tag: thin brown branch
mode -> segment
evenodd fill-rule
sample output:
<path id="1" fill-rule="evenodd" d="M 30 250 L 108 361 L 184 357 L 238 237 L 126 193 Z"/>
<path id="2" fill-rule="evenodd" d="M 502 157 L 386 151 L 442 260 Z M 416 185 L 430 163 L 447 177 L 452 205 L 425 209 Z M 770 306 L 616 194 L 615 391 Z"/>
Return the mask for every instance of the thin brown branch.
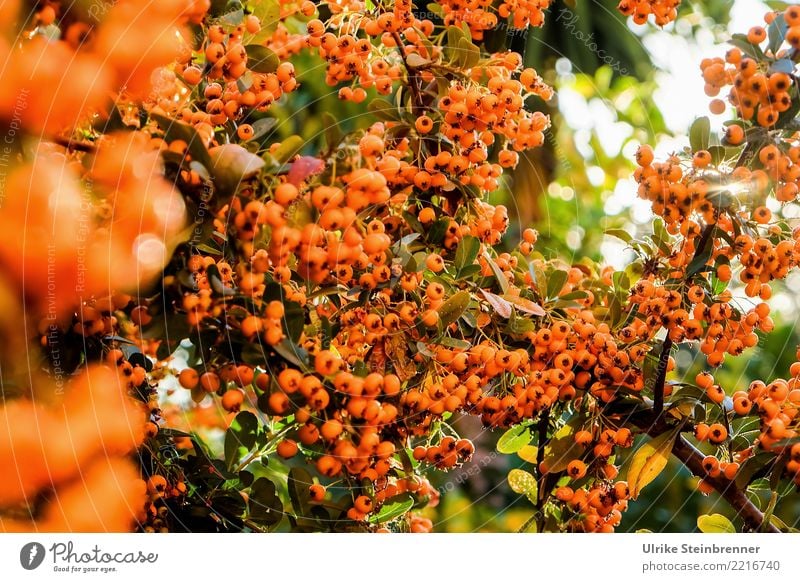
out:
<path id="1" fill-rule="evenodd" d="M 764 515 L 748 498 L 743 490 L 736 485 L 735 481 L 728 480 L 722 476 L 714 477 L 709 476 L 701 464 L 706 456 L 682 436 L 678 435 L 673 445 L 672 454 L 697 477 L 701 478 L 726 500 L 751 531 L 764 531 L 772 533 L 779 533 L 778 529 L 771 523 L 763 527 Z M 631 416 L 628 421 L 639 428 L 652 437 L 656 437 L 675 428 L 666 422 L 663 417 L 658 417 L 652 414 Z"/>
<path id="2" fill-rule="evenodd" d="M 417 75 L 416 68 L 409 64 L 404 44 L 398 32 L 392 32 L 392 37 L 397 45 L 398 50 L 408 74 L 408 86 L 412 94 L 412 98 L 413 104 L 412 108 L 415 115 L 421 115 L 424 111 L 425 104 L 423 96 L 421 92 L 419 81 L 419 76 Z"/>
<path id="3" fill-rule="evenodd" d="M 668 335 L 664 341 L 660 355 L 657 370 L 657 375 L 653 391 L 654 397 L 653 411 L 656 419 L 662 414 L 664 405 L 664 392 L 667 372 L 671 350 L 673 346 L 673 341 Z"/>
<path id="4" fill-rule="evenodd" d="M 706 474 L 702 466 L 702 462 L 705 456 L 701 452 L 685 439 L 679 435 L 674 444 L 672 453 L 688 468 L 697 476 L 701 477 L 719 493 L 731 506 L 743 520 L 749 529 L 753 531 L 762 531 L 762 525 L 764 521 L 764 515 L 750 500 L 743 491 L 734 482 L 721 477 L 712 477 Z M 779 529 L 769 522 L 763 527 L 763 531 L 774 533 L 779 533 Z"/>

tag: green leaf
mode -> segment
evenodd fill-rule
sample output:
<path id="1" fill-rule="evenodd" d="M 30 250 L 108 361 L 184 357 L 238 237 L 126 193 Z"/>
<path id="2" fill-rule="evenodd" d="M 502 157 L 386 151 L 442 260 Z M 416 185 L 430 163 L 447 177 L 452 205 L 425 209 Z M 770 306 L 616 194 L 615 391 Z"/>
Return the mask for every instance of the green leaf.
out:
<path id="1" fill-rule="evenodd" d="M 442 326 L 446 327 L 457 320 L 464 312 L 467 308 L 471 299 L 471 294 L 467 291 L 463 290 L 456 293 L 439 308 L 439 316 Z"/>
<path id="2" fill-rule="evenodd" d="M 385 523 L 390 521 L 405 514 L 413 508 L 414 504 L 414 499 L 410 494 L 406 493 L 395 497 L 384 503 L 376 514 L 370 516 L 369 521 L 372 523 Z"/>
<path id="3" fill-rule="evenodd" d="M 788 27 L 783 14 L 778 14 L 769 25 L 767 30 L 768 36 L 768 41 L 767 50 L 771 52 L 775 55 L 783 43 L 787 33 Z"/>
<path id="4" fill-rule="evenodd" d="M 537 327 L 530 318 L 522 317 L 517 314 L 517 310 L 513 310 L 508 322 L 508 329 L 512 334 L 521 335 L 534 331 Z"/>
<path id="5" fill-rule="evenodd" d="M 307 358 L 307 351 L 285 338 L 283 340 L 272 348 L 288 362 L 304 370 L 308 369 L 307 363 L 303 361 Z"/>
<path id="6" fill-rule="evenodd" d="M 188 146 L 187 150 L 193 159 L 210 169 L 211 163 L 208 151 L 205 146 L 202 139 L 193 126 L 167 117 L 156 113 L 151 113 L 150 117 L 155 120 L 164 132 L 164 139 L 168 142 L 179 140 L 186 142 Z"/>
<path id="7" fill-rule="evenodd" d="M 749 42 L 746 35 L 741 33 L 737 33 L 732 35 L 728 42 L 730 44 L 738 48 L 748 56 L 760 61 L 765 60 L 765 55 L 760 47 Z"/>
<path id="8" fill-rule="evenodd" d="M 794 72 L 795 66 L 794 62 L 791 59 L 785 58 L 776 61 L 771 64 L 769 70 L 770 73 L 775 73 L 780 72 L 788 74 L 792 74 Z"/>
<path id="9" fill-rule="evenodd" d="M 242 411 L 234 418 L 225 435 L 224 450 L 225 458 L 229 471 L 233 468 L 245 454 L 251 450 L 255 444 L 258 432 L 259 424 L 256 416 L 252 413 L 247 411 Z"/>
<path id="10" fill-rule="evenodd" d="M 668 255 L 672 252 L 669 245 L 671 238 L 665 227 L 663 219 L 659 218 L 654 220 L 653 227 L 653 234 L 652 239 L 661 252 Z"/>
<path id="11" fill-rule="evenodd" d="M 563 288 L 568 278 L 568 274 L 566 271 L 556 270 L 549 274 L 547 281 L 547 296 L 549 299 L 556 298 L 558 294 Z"/>
<path id="12" fill-rule="evenodd" d="M 282 141 L 279 146 L 270 154 L 280 165 L 288 161 L 301 150 L 306 141 L 300 135 L 292 135 Z"/>
<path id="13" fill-rule="evenodd" d="M 273 130 L 277 124 L 277 119 L 270 117 L 264 117 L 253 122 L 252 125 L 254 133 L 250 140 L 251 141 L 259 141 Z"/>
<path id="14" fill-rule="evenodd" d="M 276 29 L 280 21 L 280 3 L 276 0 L 260 0 L 251 4 L 251 13 L 260 19 L 261 29 L 251 40 L 251 42 L 260 42 L 267 39 Z"/>
<path id="15" fill-rule="evenodd" d="M 505 276 L 503 272 L 485 249 L 482 255 L 489 265 L 498 283 L 503 294 L 506 294 L 508 291 L 508 281 Z"/>
<path id="16" fill-rule="evenodd" d="M 248 502 L 248 515 L 249 519 L 259 525 L 270 527 L 277 525 L 282 520 L 283 514 L 283 507 L 279 497 L 278 498 L 274 483 L 265 477 L 259 477 L 250 487 Z"/>
<path id="17" fill-rule="evenodd" d="M 248 57 L 247 64 L 248 69 L 263 74 L 274 73 L 280 64 L 280 59 L 274 51 L 262 45 L 254 44 L 245 45 L 245 49 Z"/>
<path id="18" fill-rule="evenodd" d="M 381 98 L 375 98 L 370 101 L 367 107 L 368 112 L 372 114 L 380 120 L 387 121 L 396 121 L 400 119 L 400 116 L 397 108 L 393 104 L 386 100 Z"/>
<path id="19" fill-rule="evenodd" d="M 473 345 L 468 341 L 455 338 L 447 337 L 443 337 L 438 339 L 435 343 L 443 346 L 461 350 L 465 350 L 469 349 Z"/>
<path id="20" fill-rule="evenodd" d="M 575 442 L 574 435 L 577 430 L 583 425 L 585 419 L 580 415 L 576 414 L 563 426 L 555 432 L 545 446 L 544 453 L 544 458 L 548 460 L 548 472 L 553 473 L 564 471 L 569 463 L 580 455 L 582 448 Z"/>
<path id="21" fill-rule="evenodd" d="M 630 243 L 633 237 L 624 229 L 609 229 L 604 231 L 605 235 L 611 236 L 621 240 L 626 243 Z"/>
<path id="22" fill-rule="evenodd" d="M 324 111 L 322 114 L 322 121 L 324 129 L 325 143 L 327 149 L 332 150 L 338 146 L 344 136 L 339 128 L 337 120 L 331 113 Z"/>
<path id="23" fill-rule="evenodd" d="M 670 431 L 649 440 L 638 449 L 631 458 L 627 473 L 627 480 L 631 494 L 631 498 L 636 499 L 643 488 L 655 479 L 667 465 L 677 433 L 674 431 Z"/>
<path id="24" fill-rule="evenodd" d="M 536 478 L 530 473 L 524 470 L 518 469 L 512 469 L 509 473 L 507 479 L 510 487 L 515 493 L 526 495 L 530 501 L 535 503 L 537 495 L 538 487 Z"/>
<path id="25" fill-rule="evenodd" d="M 710 121 L 708 117 L 704 116 L 696 119 L 692 124 L 689 131 L 690 146 L 694 152 L 708 149 L 710 145 Z"/>
<path id="26" fill-rule="evenodd" d="M 209 154 L 211 161 L 210 169 L 215 183 L 222 192 L 230 194 L 234 193 L 242 181 L 255 176 L 265 165 L 264 159 L 250 152 L 238 144 L 225 144 L 209 149 Z"/>
<path id="27" fill-rule="evenodd" d="M 310 496 L 309 487 L 313 484 L 313 480 L 309 472 L 305 469 L 301 467 L 292 467 L 288 474 L 287 487 L 292 506 L 295 512 L 298 516 L 306 516 L 310 515 L 309 509 L 310 501 Z"/>
<path id="28" fill-rule="evenodd" d="M 470 41 L 467 37 L 463 36 L 457 42 L 457 47 L 458 61 L 463 69 L 470 69 L 477 65 L 480 60 L 480 49 Z"/>
<path id="29" fill-rule="evenodd" d="M 721 164 L 722 162 L 726 160 L 728 156 L 728 152 L 726 147 L 717 145 L 708 147 L 709 154 L 711 155 L 712 164 L 717 165 Z"/>
<path id="30" fill-rule="evenodd" d="M 242 8 L 230 11 L 224 14 L 219 19 L 224 23 L 231 26 L 236 26 L 242 23 L 244 18 L 244 12 Z"/>
<path id="31" fill-rule="evenodd" d="M 451 25 L 446 28 L 446 43 L 444 49 L 448 61 L 458 63 L 459 61 L 459 41 L 466 36 L 463 30 L 459 27 Z"/>
<path id="32" fill-rule="evenodd" d="M 724 516 L 720 514 L 706 514 L 698 517 L 697 520 L 697 528 L 703 533 L 736 533 L 736 530 L 732 522 Z"/>
<path id="33" fill-rule="evenodd" d="M 454 262 L 454 266 L 456 270 L 457 276 L 463 268 L 474 263 L 477 257 L 481 247 L 481 243 L 476 237 L 470 236 L 465 236 L 459 243 L 455 256 Z"/>
<path id="34" fill-rule="evenodd" d="M 713 252 L 713 242 L 714 238 L 713 233 L 706 242 L 703 248 L 697 250 L 694 257 L 687 267 L 687 278 L 692 276 L 702 271 L 708 270 L 707 264 Z"/>
<path id="35" fill-rule="evenodd" d="M 530 443 L 532 436 L 528 426 L 524 424 L 520 424 L 508 429 L 498 440 L 496 446 L 497 451 L 503 454 L 514 454 Z"/>

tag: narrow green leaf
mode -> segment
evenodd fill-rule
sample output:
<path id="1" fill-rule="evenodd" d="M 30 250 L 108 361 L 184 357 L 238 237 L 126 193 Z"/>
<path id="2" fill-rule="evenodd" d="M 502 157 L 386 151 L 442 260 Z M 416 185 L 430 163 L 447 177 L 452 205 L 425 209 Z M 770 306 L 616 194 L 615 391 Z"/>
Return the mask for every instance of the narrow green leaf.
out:
<path id="1" fill-rule="evenodd" d="M 410 511 L 414 505 L 414 499 L 410 494 L 406 493 L 389 500 L 383 504 L 378 512 L 370 517 L 369 520 L 372 523 L 385 523 L 403 515 Z"/>
<path id="2" fill-rule="evenodd" d="M 568 274 L 566 271 L 556 270 L 548 275 L 547 284 L 547 298 L 552 299 L 558 297 L 559 292 L 562 290 L 568 278 Z"/>
<path id="3" fill-rule="evenodd" d="M 288 161 L 301 150 L 305 142 L 301 136 L 297 135 L 292 135 L 282 141 L 279 147 L 275 151 L 271 153 L 272 156 L 280 165 Z"/>
<path id="4" fill-rule="evenodd" d="M 386 100 L 381 98 L 375 98 L 370 101 L 367 107 L 368 112 L 374 115 L 381 120 L 386 121 L 396 121 L 400 119 L 398 109 L 393 104 Z"/>
<path id="5" fill-rule="evenodd" d="M 508 291 L 508 281 L 505 276 L 503 272 L 489 254 L 484 249 L 483 257 L 488 263 L 498 283 L 503 294 L 506 294 Z"/>
<path id="6" fill-rule="evenodd" d="M 245 454 L 251 450 L 255 444 L 258 432 L 259 423 L 256 417 L 252 412 L 244 411 L 238 414 L 234 419 L 225 434 L 224 451 L 226 463 L 229 470 L 233 468 Z"/>
<path id="7" fill-rule="evenodd" d="M 630 243 L 633 237 L 624 229 L 609 229 L 604 231 L 604 234 L 621 240 L 626 243 Z"/>
<path id="8" fill-rule="evenodd" d="M 788 27 L 783 14 L 778 14 L 769 25 L 767 30 L 768 36 L 768 41 L 767 50 L 771 52 L 775 55 L 785 40 L 788 29 Z"/>

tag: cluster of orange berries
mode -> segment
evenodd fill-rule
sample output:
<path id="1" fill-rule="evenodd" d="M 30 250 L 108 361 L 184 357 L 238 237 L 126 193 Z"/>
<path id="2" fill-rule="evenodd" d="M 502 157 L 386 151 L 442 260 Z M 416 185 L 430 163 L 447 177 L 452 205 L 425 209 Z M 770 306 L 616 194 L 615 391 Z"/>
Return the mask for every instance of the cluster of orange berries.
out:
<path id="1" fill-rule="evenodd" d="M 775 125 L 780 115 L 791 107 L 790 89 L 793 83 L 792 78 L 784 72 L 763 70 L 755 59 L 744 56 L 739 48 L 731 48 L 723 59 L 719 57 L 705 59 L 700 63 L 706 87 L 705 91 L 708 96 L 716 97 L 725 86 L 732 86 L 727 99 L 736 107 L 739 116 L 745 120 L 755 120 L 760 126 L 771 127 Z M 711 112 L 717 114 L 724 112 L 725 104 L 721 99 L 714 99 L 710 105 Z M 737 130 L 732 130 L 728 140 L 733 146 L 741 143 Z"/>
<path id="2" fill-rule="evenodd" d="M 566 485 L 558 488 L 554 497 L 574 513 L 573 517 L 565 522 L 568 531 L 592 533 L 612 533 L 621 522 L 622 514 L 627 508 L 630 495 L 627 483 L 623 481 L 612 483 L 598 481 L 590 485 L 576 489 Z"/>
<path id="3" fill-rule="evenodd" d="M 367 17 L 342 22 L 336 28 L 336 33 L 326 30 L 326 25 L 318 19 L 311 20 L 307 25 L 306 45 L 318 48 L 319 55 L 327 62 L 326 81 L 331 87 L 342 82 L 357 80 L 360 86 L 354 94 L 342 92 L 339 97 L 348 100 L 363 101 L 363 90 L 374 87 L 379 94 L 390 94 L 394 82 L 400 80 L 403 74 L 401 60 L 397 54 L 392 54 L 388 60 L 378 56 L 370 38 L 380 37 L 380 44 L 388 48 L 397 47 L 404 53 L 411 50 L 428 58 L 433 57 L 421 42 L 433 32 L 434 26 L 430 20 L 418 20 L 411 11 L 412 5 L 410 0 L 395 1 L 392 12 L 382 12 L 377 18 Z M 411 44 L 398 47 L 398 41 L 403 42 L 403 38 Z M 366 33 L 366 38 L 357 37 L 359 31 Z"/>
<path id="4" fill-rule="evenodd" d="M 650 15 L 653 15 L 655 23 L 659 26 L 664 26 L 675 20 L 677 16 L 677 10 L 682 0 L 621 0 L 618 5 L 618 9 L 623 15 L 632 17 L 633 21 L 637 24 L 642 24 L 646 23 Z"/>
<path id="5" fill-rule="evenodd" d="M 414 476 L 405 478 L 396 478 L 380 477 L 373 485 L 374 495 L 363 494 L 356 497 L 346 514 L 348 519 L 358 522 L 364 522 L 368 515 L 375 513 L 385 502 L 405 493 L 412 493 L 416 498 L 427 500 L 429 506 L 434 507 L 438 502 L 438 492 L 426 478 Z M 424 531 L 430 531 L 432 527 L 429 519 L 409 517 L 409 531 L 416 533 Z M 321 501 L 325 496 L 326 490 L 321 484 L 315 484 L 310 487 L 312 501 Z M 390 530 L 385 528 L 377 528 L 377 533 L 386 533 Z M 420 519 L 425 520 L 415 524 Z M 427 527 L 420 527 L 425 525 L 427 521 Z"/>
<path id="6" fill-rule="evenodd" d="M 443 114 L 442 133 L 460 146 L 459 153 L 469 163 L 466 167 L 454 166 L 448 168 L 450 175 L 458 176 L 474 165 L 483 164 L 487 158 L 487 149 L 499 137 L 505 138 L 510 149 L 517 152 L 540 146 L 544 140 L 544 132 L 549 126 L 549 118 L 541 112 L 529 112 L 524 109 L 525 91 L 539 95 L 548 100 L 553 91 L 543 84 L 532 68 L 523 70 L 519 80 L 511 79 L 510 75 L 516 68 L 514 60 L 508 59 L 506 65 L 494 67 L 486 86 L 453 83 L 445 96 L 441 98 L 438 105 Z M 515 167 L 517 159 L 515 155 L 502 154 L 499 161 L 503 167 Z"/>
<path id="7" fill-rule="evenodd" d="M 144 516 L 139 523 L 140 531 L 147 533 L 166 533 L 170 532 L 169 525 L 170 508 L 166 505 L 166 500 L 178 501 L 186 496 L 188 488 L 182 475 L 170 480 L 160 474 L 153 474 L 146 481 L 146 500 L 144 506 Z"/>
<path id="8" fill-rule="evenodd" d="M 766 59 L 762 62 L 744 54 L 737 46 L 727 52 L 724 58 L 707 58 L 700 63 L 706 85 L 706 94 L 715 98 L 725 86 L 730 86 L 729 101 L 735 106 L 740 117 L 745 120 L 755 120 L 761 127 L 773 127 L 779 119 L 780 115 L 791 108 L 792 102 L 790 93 L 794 83 L 792 75 L 794 65 L 787 57 L 786 50 L 779 50 L 774 54 L 767 50 Z M 784 20 L 787 28 L 784 40 L 794 49 L 800 47 L 800 9 L 793 6 L 782 12 L 769 12 L 765 17 L 766 24 L 770 25 L 778 16 Z M 756 47 L 767 41 L 767 32 L 763 26 L 754 26 L 747 33 L 747 41 Z M 728 141 L 735 146 L 742 142 L 743 131 L 731 127 Z M 725 106 L 721 99 L 714 99 L 710 105 L 712 113 L 718 114 L 724 112 Z M 776 67 L 774 60 L 789 64 L 789 69 Z"/>
<path id="9" fill-rule="evenodd" d="M 421 445 L 414 448 L 413 453 L 414 459 L 418 461 L 424 461 L 440 469 L 446 470 L 454 467 L 457 465 L 470 460 L 475 449 L 471 441 L 467 439 L 457 439 L 449 436 L 442 438 L 438 445 L 424 446 Z"/>
<path id="10" fill-rule="evenodd" d="M 537 27 L 541 27 L 544 23 L 544 12 L 550 5 L 552 0 L 504 0 L 498 7 L 498 13 L 501 18 L 511 18 L 512 26 L 518 29 L 524 29 L 530 26 Z"/>
<path id="11" fill-rule="evenodd" d="M 800 383 L 797 375 L 800 371 L 800 363 L 794 363 L 789 372 L 795 375 L 788 380 L 777 379 L 767 384 L 761 381 L 753 381 L 746 392 L 740 391 L 733 393 L 734 411 L 738 414 L 745 415 L 751 410 L 744 398 L 748 399 L 761 418 L 761 433 L 758 438 L 758 444 L 762 449 L 771 450 L 779 441 L 796 437 L 798 433 L 798 404 L 800 404 Z"/>
<path id="12" fill-rule="evenodd" d="M 788 380 L 777 379 L 767 384 L 759 380 L 753 381 L 746 391 L 740 389 L 731 395 L 733 412 L 738 416 L 748 416 L 756 413 L 760 419 L 760 433 L 755 440 L 754 445 L 735 452 L 733 461 L 721 461 L 714 455 L 707 455 L 702 463 L 707 475 L 714 478 L 722 476 L 728 480 L 734 480 L 743 462 L 754 454 L 754 448 L 781 453 L 786 453 L 789 460 L 784 470 L 796 483 L 800 483 L 800 445 L 784 446 L 777 443 L 796 437 L 800 428 L 798 424 L 798 412 L 800 404 L 800 384 L 797 379 L 800 374 L 800 361 L 791 366 L 790 372 L 794 376 Z M 717 422 L 712 424 L 700 423 L 695 425 L 694 434 L 698 441 L 707 441 L 715 445 L 720 445 L 728 441 L 729 433 L 724 423 Z M 714 383 L 713 378 L 709 373 L 701 373 L 697 378 L 697 385 L 704 389 L 709 400 L 721 405 L 726 393 Z"/>
<path id="13" fill-rule="evenodd" d="M 700 351 L 706 355 L 709 365 L 720 366 L 727 353 L 737 357 L 747 348 L 753 347 L 759 342 L 755 329 L 769 333 L 775 326 L 770 316 L 768 303 L 761 303 L 742 314 L 732 305 L 730 292 L 720 293 L 715 300 L 706 298 L 707 293 L 698 285 L 692 285 L 683 296 L 680 289 L 656 285 L 652 277 L 637 282 L 631 291 L 629 300 L 632 309 L 641 317 L 622 330 L 622 337 L 627 341 L 648 340 L 662 327 L 667 330 L 669 338 L 676 343 L 687 341 L 700 341 Z M 734 318 L 734 312 L 741 317 Z"/>
<path id="14" fill-rule="evenodd" d="M 313 24 L 309 24 L 309 42 L 312 46 L 318 43 L 320 56 L 327 62 L 326 75 L 326 83 L 331 86 L 357 79 L 361 90 L 374 86 L 377 92 L 384 95 L 389 94 L 392 89 L 392 84 L 400 79 L 402 75 L 402 67 L 398 64 L 389 65 L 384 59 L 371 59 L 373 46 L 369 39 L 365 38 L 360 39 L 348 34 L 337 36 L 330 31 L 317 38 L 311 32 Z M 346 92 L 340 92 L 340 97 L 346 100 L 360 101 Z M 361 98 L 361 91 L 357 94 Z"/>
<path id="15" fill-rule="evenodd" d="M 653 149 L 646 145 L 642 145 L 637 152 L 636 161 L 639 166 L 634 173 L 634 177 L 639 184 L 638 195 L 652 204 L 652 209 L 655 214 L 662 217 L 667 226 L 675 228 L 695 213 L 703 218 L 706 223 L 716 223 L 718 216 L 717 207 L 707 198 L 711 188 L 708 182 L 702 178 L 692 179 L 685 173 L 678 158 L 673 156 L 663 163 L 654 162 Z M 693 230 L 685 234 L 694 234 Z"/>
<path id="16" fill-rule="evenodd" d="M 273 51 L 282 62 L 294 55 L 299 54 L 307 45 L 307 34 L 291 32 L 283 22 L 279 22 L 276 26 L 275 30 L 266 42 L 265 46 Z"/>
<path id="17" fill-rule="evenodd" d="M 263 69 L 263 62 L 252 63 L 245 47 L 246 37 L 261 31 L 261 23 L 255 15 L 247 15 L 243 23 L 227 29 L 221 24 L 215 24 L 208 28 L 204 53 L 205 68 L 200 64 L 193 64 L 192 51 L 185 51 L 178 60 L 177 71 L 187 85 L 202 91 L 203 110 L 195 110 L 175 99 L 172 104 L 162 99 L 156 112 L 172 114 L 189 123 L 203 127 L 207 124 L 213 126 L 223 125 L 230 120 L 236 120 L 252 110 L 264 112 L 285 94 L 294 91 L 298 86 L 293 65 L 288 62 L 280 62 L 271 73 Z M 246 141 L 247 136 L 240 133 L 240 137 Z"/>
<path id="18" fill-rule="evenodd" d="M 492 10 L 492 0 L 441 0 L 437 3 L 442 7 L 444 25 L 461 27 L 462 23 L 467 25 L 474 40 L 482 40 L 486 31 L 496 28 L 498 21 L 498 17 Z"/>
<path id="19" fill-rule="evenodd" d="M 114 291 L 131 290 L 141 281 L 149 281 L 160 272 L 167 259 L 167 244 L 177 235 L 185 219 L 185 204 L 183 198 L 163 177 L 160 155 L 142 133 L 103 135 L 94 155 L 83 160 L 89 168 L 88 172 L 81 162 L 55 150 L 42 152 L 34 162 L 18 166 L 13 170 L 6 183 L 8 190 L 24 194 L 9 197 L 0 214 L 0 227 L 10 230 L 23 223 L 34 236 L 13 238 L 0 249 L 0 262 L 7 266 L 7 272 L 24 276 L 32 297 L 39 293 L 42 308 L 46 304 L 48 285 L 55 285 L 58 290 L 51 303 L 59 316 L 66 314 L 79 303 L 78 296 L 105 296 Z"/>
<path id="20" fill-rule="evenodd" d="M 135 466 L 126 456 L 142 442 L 145 436 L 146 409 L 127 395 L 129 382 L 108 368 L 97 366 L 83 371 L 71 379 L 65 391 L 62 406 L 49 406 L 22 399 L 9 402 L 0 409 L 0 467 L 8 476 L 0 486 L 0 505 L 3 509 L 31 505 L 30 514 L 40 515 L 36 521 L 24 521 L 0 516 L 0 531 L 114 531 L 130 529 L 144 505 L 144 489 Z M 38 511 L 33 508 L 40 490 L 55 487 L 55 496 Z M 38 380 L 33 389 L 45 387 Z"/>

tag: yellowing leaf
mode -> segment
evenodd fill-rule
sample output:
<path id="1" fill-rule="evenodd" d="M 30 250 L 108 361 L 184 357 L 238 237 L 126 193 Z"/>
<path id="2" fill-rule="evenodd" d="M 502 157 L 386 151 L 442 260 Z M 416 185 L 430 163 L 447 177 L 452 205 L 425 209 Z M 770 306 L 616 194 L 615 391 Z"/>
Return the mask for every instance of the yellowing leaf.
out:
<path id="1" fill-rule="evenodd" d="M 523 460 L 527 462 L 535 464 L 537 463 L 538 447 L 531 445 L 524 445 L 518 452 L 517 450 L 517 455 Z"/>
<path id="2" fill-rule="evenodd" d="M 496 313 L 501 317 L 508 319 L 512 313 L 512 306 L 510 302 L 503 298 L 493 293 L 481 289 L 482 293 Z"/>
<path id="3" fill-rule="evenodd" d="M 507 295 L 503 298 L 510 303 L 517 307 L 518 310 L 535 316 L 542 317 L 546 315 L 545 311 L 539 304 L 524 298 Z"/>
<path id="4" fill-rule="evenodd" d="M 586 419 L 579 415 L 575 415 L 565 425 L 555 432 L 550 440 L 545 447 L 544 456 L 547 460 L 549 472 L 554 473 L 564 471 L 569 463 L 580 455 L 582 448 L 574 441 L 574 434 Z"/>
<path id="5" fill-rule="evenodd" d="M 519 469 L 512 469 L 509 473 L 507 478 L 512 491 L 519 494 L 525 494 L 531 501 L 535 501 L 537 492 L 537 482 L 535 477 L 529 472 Z"/>
<path id="6" fill-rule="evenodd" d="M 721 514 L 705 514 L 707 515 L 702 515 L 697 518 L 697 528 L 703 533 L 736 533 L 736 529 L 730 520 Z"/>
<path id="7" fill-rule="evenodd" d="M 631 459 L 627 474 L 627 481 L 629 485 L 632 499 L 636 499 L 643 488 L 655 479 L 665 467 L 671 453 L 676 433 L 670 432 L 658 436 L 647 442 L 638 449 Z"/>

